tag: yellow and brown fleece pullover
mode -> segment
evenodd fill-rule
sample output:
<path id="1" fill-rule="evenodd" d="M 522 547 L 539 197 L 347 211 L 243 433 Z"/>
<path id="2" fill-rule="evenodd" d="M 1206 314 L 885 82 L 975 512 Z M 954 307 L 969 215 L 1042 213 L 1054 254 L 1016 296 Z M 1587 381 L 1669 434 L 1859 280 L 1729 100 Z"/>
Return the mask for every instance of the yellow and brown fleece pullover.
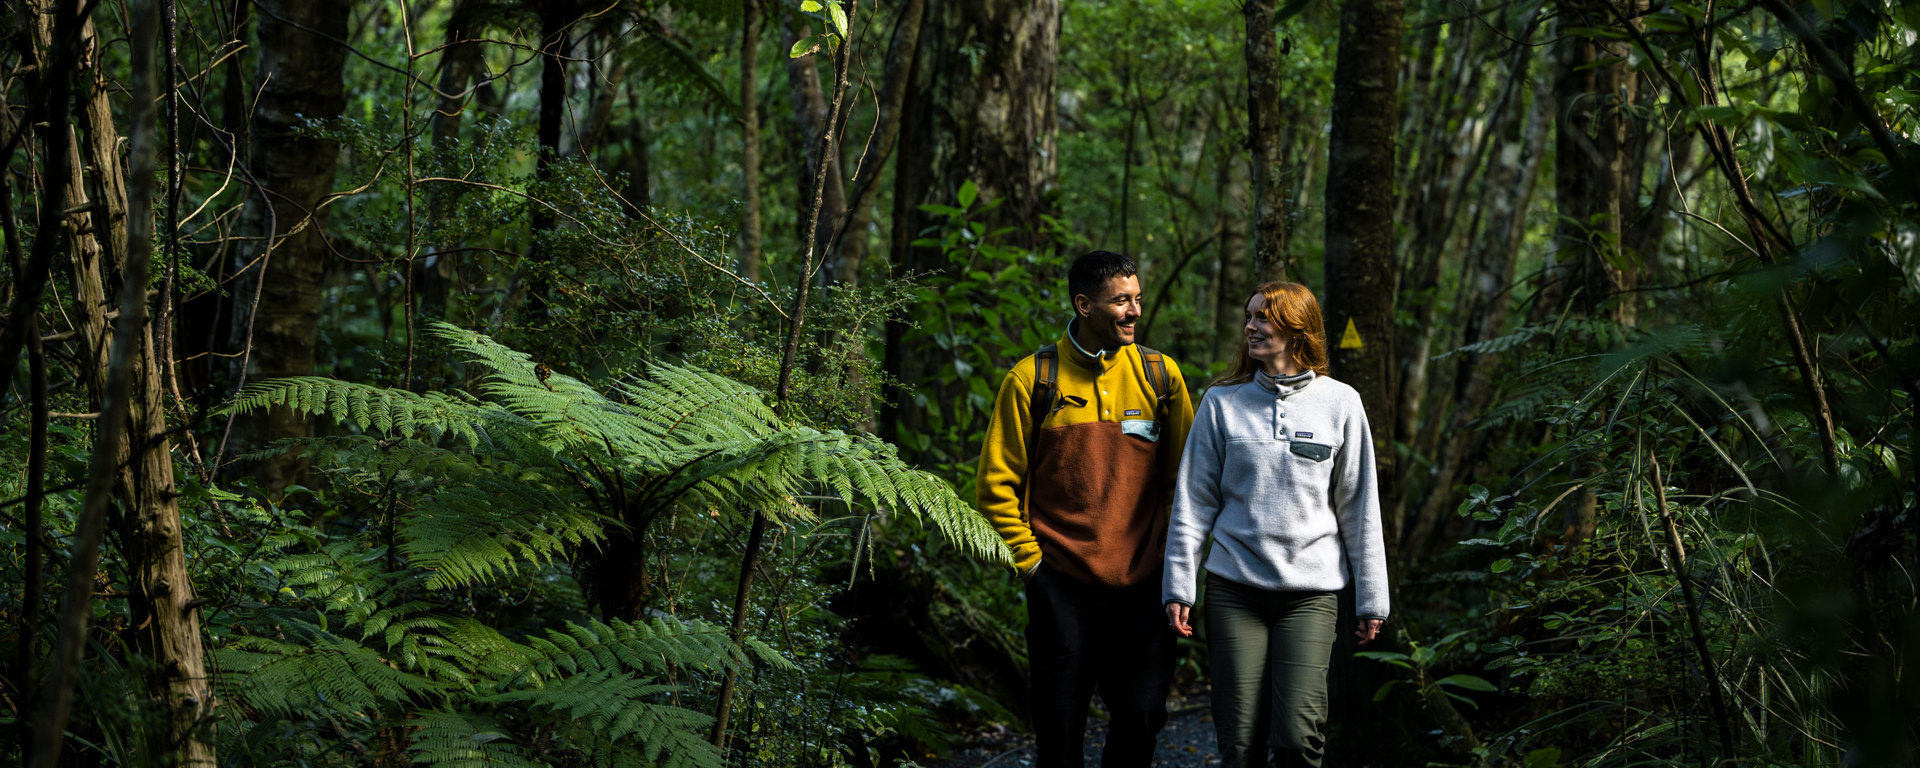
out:
<path id="1" fill-rule="evenodd" d="M 1169 402 L 1164 435 L 1156 431 L 1156 397 L 1139 350 L 1133 345 L 1089 354 L 1072 341 L 1072 325 L 1057 344 L 1059 364 L 1052 412 L 1037 420 L 1029 413 L 1036 374 L 1034 355 L 1023 359 L 1004 377 L 978 463 L 977 507 L 1011 547 L 1017 570 L 1027 576 L 1044 559 L 1050 567 L 1086 583 L 1126 587 L 1155 576 L 1162 565 L 1172 487 L 1194 411 L 1178 366 L 1166 357 Z M 1028 457 L 1029 430 L 1039 429 L 1033 457 Z"/>

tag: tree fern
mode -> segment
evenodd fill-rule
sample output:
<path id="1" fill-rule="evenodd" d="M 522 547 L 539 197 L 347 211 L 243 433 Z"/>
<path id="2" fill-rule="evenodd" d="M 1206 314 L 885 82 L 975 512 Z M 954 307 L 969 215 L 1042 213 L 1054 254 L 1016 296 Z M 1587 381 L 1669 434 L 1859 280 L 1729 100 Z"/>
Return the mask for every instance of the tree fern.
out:
<path id="1" fill-rule="evenodd" d="M 513 743 L 508 733 L 491 717 L 466 713 L 439 711 L 426 711 L 415 714 L 415 727 L 407 749 L 413 764 L 435 766 L 442 768 L 535 768 L 544 764 L 528 758 L 523 749 Z"/>
<path id="2" fill-rule="evenodd" d="M 554 372 L 545 376 L 529 356 L 452 325 L 435 322 L 429 333 L 454 345 L 471 363 L 488 371 L 481 389 L 490 401 L 438 394 L 423 395 L 316 378 L 277 380 L 251 386 L 228 408 L 240 412 L 278 405 L 329 416 L 364 429 L 405 437 L 420 433 L 457 435 L 473 450 L 491 448 L 519 459 L 542 460 L 538 452 L 576 469 L 576 477 L 594 476 L 604 462 L 625 469 L 620 490 L 629 507 L 652 508 L 665 503 L 693 508 L 792 510 L 783 500 L 815 488 L 837 494 L 843 501 L 930 522 L 965 551 L 979 557 L 1005 561 L 1009 557 L 999 536 L 938 478 L 905 465 L 891 446 L 870 437 L 787 425 L 768 407 L 760 393 L 740 383 L 693 369 L 659 362 L 613 389 L 623 397 L 617 401 L 575 378 Z M 473 557 L 452 557 L 443 562 L 448 583 L 471 583 L 511 562 L 516 553 L 505 541 L 480 539 Z M 555 526 L 572 533 L 523 543 L 518 556 L 551 557 L 557 544 L 591 538 L 577 520 Z M 606 496 L 614 495 L 601 478 L 585 484 Z M 421 546 L 409 554 L 429 557 L 433 546 Z M 537 525 L 518 529 L 528 535 L 545 532 Z M 472 512 L 470 505 L 446 517 Z"/>
<path id="3" fill-rule="evenodd" d="M 632 542 L 656 516 L 675 510 L 724 513 L 742 519 L 756 509 L 782 520 L 813 516 L 812 506 L 841 504 L 930 523 L 963 550 L 987 559 L 1008 559 L 1002 540 L 942 479 L 905 464 L 892 446 L 871 437 L 788 423 L 752 387 L 694 368 L 658 362 L 606 389 L 540 367 L 530 356 L 449 324 L 429 329 L 483 375 L 477 397 L 460 392 L 419 394 L 312 377 L 251 385 L 227 408 L 236 413 L 281 406 L 328 417 L 360 433 L 305 440 L 314 463 L 388 522 L 343 541 L 276 541 L 289 550 L 261 572 L 262 585 L 279 598 L 277 624 L 229 643 L 221 657 L 231 672 L 223 687 L 238 705 L 274 718 L 309 709 L 351 718 L 372 732 L 404 727 L 412 734 L 411 760 L 430 765 L 515 765 L 552 752 L 599 765 L 719 765 L 721 755 L 703 739 L 709 717 L 675 705 L 680 685 L 751 664 L 796 670 L 784 656 L 756 638 L 731 643 L 724 628 L 695 619 L 655 615 L 643 621 L 579 621 L 513 636 L 466 615 L 471 598 L 449 594 L 550 571 L 556 564 L 642 550 L 605 547 L 612 536 Z"/>
<path id="4" fill-rule="evenodd" d="M 615 389 L 625 397 L 618 403 L 575 379 L 556 372 L 543 381 L 529 356 L 497 344 L 483 335 L 438 322 L 429 332 L 455 345 L 472 363 L 491 370 L 481 391 L 543 432 L 543 443 L 616 458 L 646 479 L 650 497 L 699 507 L 785 509 L 778 499 L 812 488 L 827 488 L 848 502 L 931 521 L 948 538 L 974 556 L 1005 561 L 1009 557 L 1000 537 L 938 477 L 906 466 L 892 446 L 870 437 L 787 426 L 766 404 L 761 394 L 746 385 L 686 367 L 657 362 Z"/>
<path id="5" fill-rule="evenodd" d="M 275 717 L 287 717 L 316 710 L 350 711 L 412 704 L 444 690 L 444 685 L 396 668 L 377 652 L 358 643 L 308 625 L 290 624 L 289 629 L 301 643 L 262 637 L 241 637 L 219 654 L 220 664 L 227 672 L 230 691 L 247 706 Z"/>
<path id="6" fill-rule="evenodd" d="M 221 652 L 224 695 L 241 707 L 276 719 L 330 712 L 355 718 L 411 716 L 414 729 L 409 752 L 415 764 L 465 766 L 533 764 L 518 744 L 537 738 L 555 749 L 611 759 L 623 755 L 639 758 L 638 765 L 720 766 L 720 754 L 702 737 L 712 718 L 670 703 L 679 687 L 659 681 L 671 675 L 741 666 L 754 659 L 789 670 L 798 669 L 765 644 L 752 639 L 742 648 L 728 640 L 725 629 L 702 621 L 660 617 L 644 622 L 592 622 L 568 625 L 516 642 L 475 620 L 419 614 L 417 604 L 375 613 L 359 627 L 362 640 L 358 642 L 310 622 L 288 619 L 279 626 L 280 637 L 241 636 Z"/>

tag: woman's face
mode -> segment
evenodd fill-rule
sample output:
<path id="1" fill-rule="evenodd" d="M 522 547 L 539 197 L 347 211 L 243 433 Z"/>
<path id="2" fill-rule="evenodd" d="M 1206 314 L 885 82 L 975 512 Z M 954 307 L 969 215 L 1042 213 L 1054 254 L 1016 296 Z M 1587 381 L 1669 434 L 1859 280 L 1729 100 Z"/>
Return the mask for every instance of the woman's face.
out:
<path id="1" fill-rule="evenodd" d="M 1268 320 L 1265 310 L 1267 299 L 1263 293 L 1255 293 L 1247 303 L 1244 329 L 1249 357 L 1259 361 L 1263 368 L 1271 372 L 1282 366 L 1287 349 L 1287 341 L 1280 328 Z"/>

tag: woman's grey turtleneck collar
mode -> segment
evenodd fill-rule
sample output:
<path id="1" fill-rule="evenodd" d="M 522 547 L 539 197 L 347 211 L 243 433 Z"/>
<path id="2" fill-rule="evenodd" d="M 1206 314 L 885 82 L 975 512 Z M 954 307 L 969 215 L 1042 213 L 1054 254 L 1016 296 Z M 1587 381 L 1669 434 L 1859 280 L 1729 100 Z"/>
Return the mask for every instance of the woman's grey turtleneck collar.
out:
<path id="1" fill-rule="evenodd" d="M 1311 369 L 1292 376 L 1276 376 L 1268 374 L 1263 370 L 1255 370 L 1255 381 L 1263 388 L 1281 397 L 1288 397 L 1306 388 L 1317 376 Z"/>

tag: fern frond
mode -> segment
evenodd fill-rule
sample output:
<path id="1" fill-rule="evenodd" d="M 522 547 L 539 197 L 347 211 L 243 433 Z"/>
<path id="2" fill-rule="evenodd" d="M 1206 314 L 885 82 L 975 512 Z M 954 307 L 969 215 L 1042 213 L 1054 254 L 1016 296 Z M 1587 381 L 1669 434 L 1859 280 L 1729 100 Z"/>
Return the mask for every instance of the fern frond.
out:
<path id="1" fill-rule="evenodd" d="M 407 749 L 413 764 L 446 768 L 537 768 L 545 764 L 529 758 L 494 719 L 486 716 L 440 711 L 423 711 L 415 714 L 413 724 L 416 726 Z"/>
<path id="2" fill-rule="evenodd" d="M 241 414 L 274 407 L 285 407 L 310 415 L 324 415 L 338 422 L 391 435 L 415 437 L 425 433 L 436 439 L 449 434 L 462 439 L 469 447 L 478 448 L 490 441 L 489 428 L 517 420 L 501 408 L 436 392 L 416 393 L 318 377 L 289 377 L 248 384 L 227 404 L 214 413 L 218 415 Z"/>
<path id="3" fill-rule="evenodd" d="M 780 419 L 766 403 L 761 392 L 743 383 L 702 370 L 663 363 L 648 365 L 643 374 L 623 382 L 619 388 L 654 435 L 683 445 L 688 444 L 761 437 L 773 431 Z"/>
<path id="4" fill-rule="evenodd" d="M 398 669 L 381 655 L 357 643 L 309 626 L 294 626 L 295 635 L 304 636 L 301 644 L 255 636 L 239 637 L 231 647 L 220 652 L 221 665 L 234 679 L 234 690 L 245 704 L 279 718 L 316 711 L 349 712 L 386 705 L 405 705 L 445 690 L 442 684 Z"/>
<path id="5" fill-rule="evenodd" d="M 603 539 L 606 518 L 560 493 L 547 475 L 506 465 L 468 477 L 462 484 L 440 488 L 431 494 L 431 503 L 417 503 L 399 519 L 400 550 L 412 565 L 432 571 L 426 586 L 436 589 L 486 583 L 502 575 L 518 573 L 524 565 L 545 566 L 576 547 Z"/>
<path id="6" fill-rule="evenodd" d="M 553 712 L 584 727 L 586 738 L 604 739 L 615 744 L 629 743 L 639 748 L 645 760 L 663 766 L 721 766 L 722 762 L 719 750 L 700 736 L 713 720 L 709 715 L 660 702 L 678 688 L 610 670 L 601 670 L 557 680 L 540 687 L 508 691 L 483 698 L 489 703 L 519 705 Z"/>
<path id="7" fill-rule="evenodd" d="M 972 556 L 1011 563 L 1011 555 L 998 533 L 941 479 L 904 463 L 891 445 L 873 438 L 801 427 L 780 432 L 749 444 L 716 444 L 699 459 L 676 473 L 674 481 L 662 488 L 662 496 L 710 506 L 746 500 L 770 510 L 779 509 L 778 499 L 813 487 L 837 494 L 847 503 L 907 516 L 924 525 L 931 522 L 941 534 Z"/>
<path id="8" fill-rule="evenodd" d="M 652 674 L 679 668 L 714 670 L 740 666 L 746 662 L 745 654 L 729 640 L 725 629 L 697 619 L 657 617 L 645 622 L 591 621 L 586 624 L 569 623 L 564 630 L 551 630 L 543 636 L 529 638 L 525 643 L 534 660 L 517 676 L 517 680 L 537 685 L 542 681 L 601 671 Z"/>

